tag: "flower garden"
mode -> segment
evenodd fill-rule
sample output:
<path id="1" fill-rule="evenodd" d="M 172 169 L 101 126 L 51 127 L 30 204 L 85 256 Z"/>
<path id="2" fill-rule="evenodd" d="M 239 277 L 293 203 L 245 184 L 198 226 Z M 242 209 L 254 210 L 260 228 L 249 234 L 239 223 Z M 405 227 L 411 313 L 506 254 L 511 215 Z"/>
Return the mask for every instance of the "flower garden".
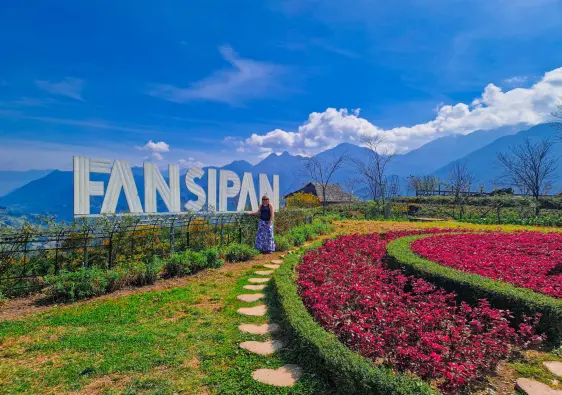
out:
<path id="1" fill-rule="evenodd" d="M 407 230 L 341 236 L 305 253 L 301 260 L 293 263 L 296 277 L 294 290 L 313 321 L 326 332 L 333 334 L 341 345 L 358 354 L 370 365 L 371 372 L 365 375 L 366 365 L 356 364 L 353 373 L 338 374 L 337 370 L 350 369 L 353 358 L 350 353 L 348 362 L 329 359 L 343 358 L 321 350 L 319 357 L 343 385 L 354 388 L 356 392 L 383 393 L 407 393 L 415 387 L 417 393 L 433 393 L 456 394 L 473 393 L 487 387 L 489 377 L 496 375 L 500 363 L 519 358 L 528 349 L 540 350 L 557 349 L 562 345 L 562 234 L 531 231 L 506 233 L 495 231 L 460 233 L 458 229 L 435 229 Z M 305 333 L 311 330 L 303 325 L 294 323 L 295 331 L 311 345 L 322 348 L 321 343 Z M 385 388 L 380 381 L 387 381 Z"/>
<path id="2" fill-rule="evenodd" d="M 519 287 L 528 288 L 546 295 L 562 298 L 562 236 L 558 233 L 523 232 L 512 234 L 496 232 L 488 234 L 471 234 L 439 236 L 417 240 L 412 245 L 412 250 L 417 254 L 430 260 L 455 269 L 506 282 Z"/>
<path id="3" fill-rule="evenodd" d="M 115 292 L 111 280 L 122 266 L 108 270 L 91 281 L 74 272 L 43 289 L 62 301 L 97 297 L 65 306 L 37 306 L 38 313 L 3 320 L 0 304 L 0 387 L 11 393 L 177 393 L 406 394 L 435 395 L 439 394 L 512 395 L 524 379 L 553 391 L 562 391 L 561 379 L 542 363 L 562 363 L 562 312 L 561 283 L 562 233 L 555 229 L 464 224 L 456 222 L 430 223 L 348 220 L 324 217 L 293 228 L 276 238 L 282 252 L 260 256 L 245 245 L 235 243 L 220 249 L 178 252 L 162 257 L 152 285 L 137 284 L 131 270 L 124 272 L 135 283 Z M 283 373 L 291 385 L 278 388 L 269 374 Z M 18 299 L 10 300 L 3 306 L 17 313 Z M 271 347 L 261 354 L 251 350 L 257 346 Z M 99 292 L 85 292 L 93 284 L 100 285 Z"/>

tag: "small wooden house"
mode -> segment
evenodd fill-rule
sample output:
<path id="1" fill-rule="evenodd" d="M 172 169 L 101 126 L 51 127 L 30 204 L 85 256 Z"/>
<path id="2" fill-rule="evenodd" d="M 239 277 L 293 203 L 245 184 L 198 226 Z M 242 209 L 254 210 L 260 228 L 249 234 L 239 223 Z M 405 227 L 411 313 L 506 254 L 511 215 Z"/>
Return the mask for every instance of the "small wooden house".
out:
<path id="1" fill-rule="evenodd" d="M 333 204 L 338 204 L 354 202 L 359 200 L 351 194 L 344 192 L 340 186 L 335 184 L 330 184 L 326 185 L 326 197 L 323 196 L 323 192 L 321 184 L 314 182 L 310 182 L 302 188 L 298 190 L 292 192 L 284 196 L 284 199 L 286 199 L 297 193 L 313 194 L 313 195 L 317 196 L 321 204 L 323 204 L 325 200 L 328 205 Z"/>

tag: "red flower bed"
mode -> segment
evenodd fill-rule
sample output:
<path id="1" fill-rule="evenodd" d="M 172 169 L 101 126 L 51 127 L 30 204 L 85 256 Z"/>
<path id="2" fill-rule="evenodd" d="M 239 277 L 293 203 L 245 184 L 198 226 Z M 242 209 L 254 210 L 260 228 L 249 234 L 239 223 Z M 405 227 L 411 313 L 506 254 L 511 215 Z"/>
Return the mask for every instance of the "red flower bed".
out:
<path id="1" fill-rule="evenodd" d="M 396 238 L 396 234 L 390 233 L 383 239 L 379 234 L 346 236 L 327 243 L 319 249 L 308 252 L 297 269 L 299 292 L 304 303 L 314 317 L 323 327 L 332 332 L 349 347 L 365 357 L 388 364 L 402 371 L 409 370 L 423 378 L 435 380 L 443 392 L 455 393 L 475 383 L 495 368 L 498 362 L 508 356 L 514 343 L 525 346 L 532 342 L 541 342 L 541 338 L 533 334 L 533 323 L 522 324 L 518 331 L 509 326 L 509 312 L 490 308 L 489 303 L 483 299 L 477 307 L 455 303 L 455 294 L 446 292 L 423 280 L 403 275 L 402 271 L 393 271 L 387 268 L 383 262 L 388 240 Z"/>
<path id="2" fill-rule="evenodd" d="M 558 298 L 562 298 L 562 234 L 558 233 L 524 232 L 510 234 L 506 233 L 495 232 L 484 235 L 480 234 L 446 235 L 420 239 L 412 243 L 412 250 L 417 254 L 432 261 L 463 271 L 477 274 L 512 284 L 519 287 L 529 288 L 535 291 Z"/>

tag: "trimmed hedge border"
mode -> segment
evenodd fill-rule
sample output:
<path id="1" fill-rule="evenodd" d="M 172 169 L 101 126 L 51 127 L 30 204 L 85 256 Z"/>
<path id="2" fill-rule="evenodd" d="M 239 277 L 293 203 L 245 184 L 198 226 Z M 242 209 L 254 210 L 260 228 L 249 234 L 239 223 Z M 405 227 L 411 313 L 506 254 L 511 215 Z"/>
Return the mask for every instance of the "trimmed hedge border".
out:
<path id="1" fill-rule="evenodd" d="M 548 337 L 547 341 L 557 347 L 562 341 L 562 300 L 538 293 L 529 289 L 521 288 L 502 282 L 478 275 L 457 270 L 420 257 L 411 250 L 411 243 L 416 240 L 437 235 L 418 235 L 400 238 L 387 244 L 387 262 L 389 267 L 402 270 L 407 274 L 422 278 L 451 292 L 456 292 L 459 298 L 471 304 L 477 303 L 479 299 L 487 299 L 493 307 L 510 310 L 514 316 L 517 323 L 521 321 L 523 315 L 531 316 L 537 313 L 543 314 L 537 330 L 542 333 L 546 333 Z"/>
<path id="2" fill-rule="evenodd" d="M 389 368 L 375 366 L 367 359 L 352 351 L 339 341 L 336 336 L 324 330 L 313 318 L 308 312 L 297 292 L 295 269 L 302 256 L 302 251 L 298 254 L 292 254 L 285 258 L 284 263 L 274 274 L 273 279 L 274 290 L 278 299 L 284 319 L 291 329 L 298 346 L 299 357 L 303 366 L 312 366 L 328 375 L 341 393 L 352 394 L 407 395 L 415 394 L 424 395 L 434 395 L 440 393 L 415 376 L 404 374 L 395 374 Z M 315 243 L 308 248 L 318 247 L 321 243 Z"/>

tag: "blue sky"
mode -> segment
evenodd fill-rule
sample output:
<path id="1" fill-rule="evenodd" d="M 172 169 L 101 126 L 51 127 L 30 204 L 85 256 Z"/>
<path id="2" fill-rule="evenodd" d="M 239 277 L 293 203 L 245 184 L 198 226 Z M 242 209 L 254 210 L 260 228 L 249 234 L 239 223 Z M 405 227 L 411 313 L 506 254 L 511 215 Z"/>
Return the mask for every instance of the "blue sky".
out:
<path id="1" fill-rule="evenodd" d="M 354 142 L 363 134 L 386 134 L 389 146 L 403 152 L 440 136 L 521 123 L 530 125 L 546 121 L 562 91 L 562 0 L 410 0 L 398 2 L 357 0 L 353 3 L 333 0 L 245 1 L 107 1 L 3 1 L 0 24 L 0 170 L 23 170 L 33 168 L 70 168 L 72 154 L 127 159 L 139 164 L 146 157 L 163 165 L 169 163 L 221 165 L 238 158 L 255 162 L 271 152 L 314 153 L 344 141 Z"/>

